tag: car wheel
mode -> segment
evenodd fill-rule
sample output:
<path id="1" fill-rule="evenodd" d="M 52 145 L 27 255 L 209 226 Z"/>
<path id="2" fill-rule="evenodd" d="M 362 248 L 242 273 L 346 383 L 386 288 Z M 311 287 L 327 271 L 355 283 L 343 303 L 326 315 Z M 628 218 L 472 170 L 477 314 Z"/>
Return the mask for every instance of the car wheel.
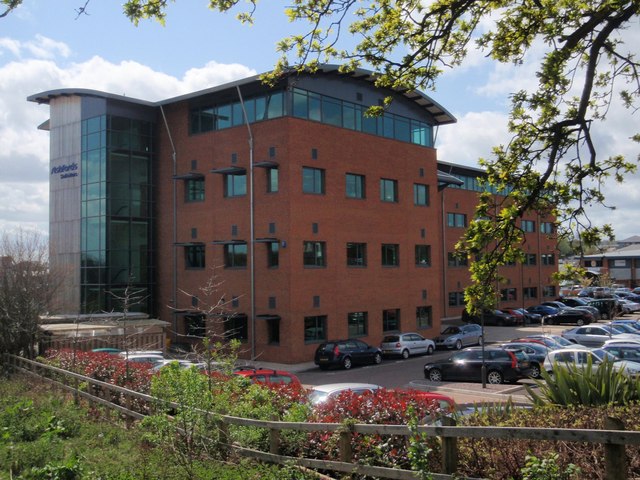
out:
<path id="1" fill-rule="evenodd" d="M 478 338 L 478 345 L 481 346 L 483 345 L 483 338 L 484 337 L 480 336 Z"/>
<path id="2" fill-rule="evenodd" d="M 434 368 L 429 371 L 428 375 L 428 379 L 433 382 L 441 382 L 442 380 L 442 373 L 439 369 L 435 368 Z"/>
<path id="3" fill-rule="evenodd" d="M 427 355 L 432 355 L 434 352 L 434 347 L 431 345 L 429 345 L 427 349 Z"/>
<path id="4" fill-rule="evenodd" d="M 499 372 L 494 370 L 487 373 L 487 382 L 490 384 L 502 384 L 504 380 L 502 373 Z"/>
<path id="5" fill-rule="evenodd" d="M 409 351 L 406 349 L 404 349 L 401 354 L 402 358 L 406 360 L 407 359 L 409 358 Z"/>
<path id="6" fill-rule="evenodd" d="M 373 358 L 373 363 L 376 364 L 376 365 L 381 363 L 382 361 L 382 356 L 380 353 L 376 353 Z"/>
<path id="7" fill-rule="evenodd" d="M 352 366 L 352 362 L 350 357 L 345 357 L 343 360 L 342 365 L 345 370 L 347 370 L 351 368 Z"/>
<path id="8" fill-rule="evenodd" d="M 606 312 L 601 315 L 602 319 L 607 320 L 611 319 L 610 318 L 610 315 Z"/>
<path id="9" fill-rule="evenodd" d="M 579 326 L 583 326 L 584 324 L 584 320 L 582 319 L 578 319 L 576 323 L 578 327 Z"/>
<path id="10" fill-rule="evenodd" d="M 461 350 L 463 346 L 462 341 L 459 339 L 458 339 L 455 344 L 455 349 L 457 350 Z"/>
<path id="11" fill-rule="evenodd" d="M 531 371 L 530 375 L 531 377 L 536 379 L 541 378 L 541 370 L 539 365 L 533 362 L 530 366 L 530 371 Z"/>

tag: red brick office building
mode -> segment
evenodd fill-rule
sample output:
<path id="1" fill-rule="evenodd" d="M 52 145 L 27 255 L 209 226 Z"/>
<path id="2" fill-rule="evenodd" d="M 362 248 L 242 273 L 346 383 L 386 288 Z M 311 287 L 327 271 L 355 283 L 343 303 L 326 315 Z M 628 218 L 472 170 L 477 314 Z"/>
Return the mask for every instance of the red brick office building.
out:
<path id="1" fill-rule="evenodd" d="M 310 360 L 318 343 L 328 338 L 357 337 L 378 344 L 387 331 L 417 331 L 430 338 L 438 334 L 442 318 L 460 316 L 463 290 L 469 281 L 467 268 L 449 255 L 473 213 L 480 170 L 439 162 L 433 142 L 437 128 L 455 122 L 453 116 L 423 93 L 377 90 L 370 72 L 360 70 L 346 76 L 328 65 L 316 73 L 286 76 L 274 87 L 265 86 L 255 77 L 156 103 L 85 90 L 55 90 L 32 96 L 28 100 L 50 104 L 51 119 L 45 126 L 51 133 L 51 259 L 73 272 L 63 297 L 68 311 L 87 313 L 119 309 L 112 292 L 123 292 L 127 285 L 145 293 L 134 307 L 171 323 L 170 340 L 190 344 L 211 328 L 243 341 L 243 356 L 269 361 L 294 362 Z M 506 267 L 505 305 L 528 306 L 554 295 L 550 275 L 555 269 L 554 241 L 545 233 L 552 230 L 551 223 L 534 217 L 526 220 L 528 264 Z M 363 114 L 368 106 L 380 104 L 388 94 L 395 99 L 384 115 L 373 119 Z M 204 289 L 212 280 L 217 286 L 207 294 Z"/>

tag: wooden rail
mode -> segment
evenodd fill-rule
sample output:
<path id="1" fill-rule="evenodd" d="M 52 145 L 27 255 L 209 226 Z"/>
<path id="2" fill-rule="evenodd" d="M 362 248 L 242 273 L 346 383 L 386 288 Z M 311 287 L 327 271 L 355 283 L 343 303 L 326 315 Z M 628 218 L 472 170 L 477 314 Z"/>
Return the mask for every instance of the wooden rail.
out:
<path id="1" fill-rule="evenodd" d="M 264 461 L 281 464 L 294 462 L 298 465 L 315 469 L 330 470 L 400 480 L 416 480 L 420 478 L 418 472 L 393 468 L 368 466 L 352 463 L 351 438 L 353 434 L 411 436 L 411 431 L 407 425 L 383 425 L 361 424 L 321 423 L 287 422 L 243 418 L 202 411 L 218 419 L 224 433 L 228 425 L 265 428 L 270 431 L 270 444 L 269 453 L 223 442 L 227 450 Z M 442 426 L 416 426 L 417 433 L 440 438 L 442 445 L 441 461 L 443 474 L 431 473 L 433 480 L 447 480 L 463 478 L 454 475 L 457 469 L 457 438 L 514 439 L 575 442 L 605 445 L 605 480 L 623 480 L 627 478 L 627 461 L 624 446 L 629 445 L 640 445 L 640 431 L 624 431 L 621 422 L 611 418 L 607 422 L 608 430 L 584 429 L 515 427 L 488 427 L 447 425 L 454 420 L 445 418 Z M 84 376 L 52 366 L 15 356 L 5 356 L 6 363 L 18 370 L 31 375 L 35 375 L 89 401 L 115 410 L 131 419 L 143 419 L 147 413 L 132 410 L 131 405 L 135 398 L 149 409 L 161 402 L 157 398 Z M 284 430 L 315 432 L 340 432 L 340 461 L 333 461 L 294 457 L 280 455 L 280 432 Z M 101 392 L 101 396 L 76 388 L 79 382 L 92 386 L 88 389 Z M 125 405 L 113 403 L 111 399 L 117 394 L 126 399 Z M 53 374 L 61 376 L 65 381 L 52 380 Z M 180 407 L 170 403 L 168 406 Z"/>

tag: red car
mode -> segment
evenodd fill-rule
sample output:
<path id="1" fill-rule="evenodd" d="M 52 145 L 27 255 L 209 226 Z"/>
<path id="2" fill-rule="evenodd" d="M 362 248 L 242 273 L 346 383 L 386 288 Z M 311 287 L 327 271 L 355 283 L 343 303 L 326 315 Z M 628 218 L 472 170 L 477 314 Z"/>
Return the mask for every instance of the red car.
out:
<path id="1" fill-rule="evenodd" d="M 435 404 L 442 410 L 450 413 L 454 412 L 456 408 L 456 404 L 453 398 L 450 397 L 441 393 L 425 391 L 413 389 L 395 389 L 394 392 L 413 396 L 422 400 L 429 404 Z"/>
<path id="2" fill-rule="evenodd" d="M 284 371 L 264 368 L 241 367 L 233 373 L 248 378 L 254 383 L 260 383 L 272 385 L 276 384 L 293 385 L 301 385 L 301 383 L 296 375 L 292 373 Z"/>

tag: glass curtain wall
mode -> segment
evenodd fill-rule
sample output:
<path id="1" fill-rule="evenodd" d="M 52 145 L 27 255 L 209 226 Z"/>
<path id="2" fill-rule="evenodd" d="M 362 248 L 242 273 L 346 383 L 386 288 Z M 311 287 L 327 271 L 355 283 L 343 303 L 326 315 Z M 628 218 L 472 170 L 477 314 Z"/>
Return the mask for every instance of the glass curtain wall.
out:
<path id="1" fill-rule="evenodd" d="M 128 310 L 151 313 L 153 276 L 151 236 L 153 227 L 152 204 L 153 125 L 149 122 L 114 116 L 104 115 L 82 121 L 82 227 L 81 300 L 83 313 L 93 313 L 109 311 L 123 311 L 125 290 L 128 286 L 134 297 L 129 299 Z"/>

